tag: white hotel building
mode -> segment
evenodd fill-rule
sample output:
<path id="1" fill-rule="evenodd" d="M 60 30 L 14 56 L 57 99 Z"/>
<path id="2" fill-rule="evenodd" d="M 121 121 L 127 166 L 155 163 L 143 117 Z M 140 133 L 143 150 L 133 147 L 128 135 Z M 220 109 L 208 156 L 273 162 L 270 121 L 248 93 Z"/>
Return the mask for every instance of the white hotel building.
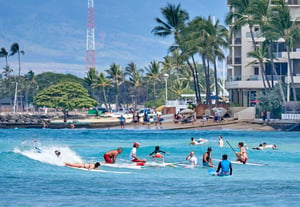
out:
<path id="1" fill-rule="evenodd" d="M 230 43 L 229 55 L 227 58 L 227 75 L 226 88 L 229 92 L 230 96 L 230 102 L 246 107 L 252 106 L 255 101 L 264 89 L 262 78 L 260 73 L 259 64 L 249 64 L 255 59 L 248 57 L 248 51 L 254 51 L 249 28 L 247 25 L 242 27 L 240 31 L 234 34 Z M 277 72 L 280 77 L 284 76 L 285 82 L 289 81 L 288 76 L 288 61 L 285 43 L 278 41 L 273 46 L 276 50 L 276 59 L 274 60 Z M 292 64 L 291 68 L 297 93 L 299 98 L 300 92 L 300 38 L 296 43 L 290 54 Z M 291 15 L 293 19 L 298 18 L 300 19 L 300 0 L 286 0 L 289 6 Z M 258 44 L 264 41 L 260 34 L 260 28 L 255 26 L 255 42 Z M 271 64 L 265 63 L 266 74 L 268 79 L 272 79 Z M 274 86 L 277 82 L 274 74 Z"/>

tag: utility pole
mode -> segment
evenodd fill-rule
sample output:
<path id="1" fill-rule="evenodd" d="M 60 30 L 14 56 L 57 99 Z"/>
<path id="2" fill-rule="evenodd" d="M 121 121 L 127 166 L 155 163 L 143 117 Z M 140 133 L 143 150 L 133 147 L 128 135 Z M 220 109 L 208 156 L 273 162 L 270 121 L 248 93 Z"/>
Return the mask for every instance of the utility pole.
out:
<path id="1" fill-rule="evenodd" d="M 96 67 L 96 63 L 95 44 L 95 38 L 94 19 L 94 0 L 88 0 L 88 7 L 87 26 L 87 33 L 86 52 L 86 71 L 89 71 L 90 68 L 94 68 Z"/>

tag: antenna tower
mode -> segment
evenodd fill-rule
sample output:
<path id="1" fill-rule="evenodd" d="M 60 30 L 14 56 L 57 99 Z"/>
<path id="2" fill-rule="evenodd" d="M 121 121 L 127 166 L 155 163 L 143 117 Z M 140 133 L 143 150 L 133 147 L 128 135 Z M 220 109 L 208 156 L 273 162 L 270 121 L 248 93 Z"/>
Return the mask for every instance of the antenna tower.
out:
<path id="1" fill-rule="evenodd" d="M 87 27 L 87 33 L 86 52 L 86 71 L 88 71 L 91 67 L 95 68 L 96 64 L 95 63 L 96 56 L 95 58 L 95 42 L 94 23 L 94 0 L 88 0 L 88 8 Z"/>

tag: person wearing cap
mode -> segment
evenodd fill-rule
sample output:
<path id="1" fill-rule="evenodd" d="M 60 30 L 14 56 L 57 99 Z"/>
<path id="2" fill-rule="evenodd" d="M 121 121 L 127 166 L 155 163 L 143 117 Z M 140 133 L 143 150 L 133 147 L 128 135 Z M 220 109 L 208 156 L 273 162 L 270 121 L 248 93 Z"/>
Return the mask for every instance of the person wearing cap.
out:
<path id="1" fill-rule="evenodd" d="M 146 161 L 146 159 L 139 159 L 136 155 L 136 151 L 138 147 L 139 149 L 140 144 L 136 142 L 133 144 L 133 147 L 130 153 L 130 155 L 129 159 L 133 162 L 141 163 L 145 163 Z"/>
<path id="2" fill-rule="evenodd" d="M 210 147 L 208 147 L 207 152 L 206 151 L 203 155 L 203 167 L 214 167 L 213 162 L 212 164 L 212 159 L 211 154 L 212 148 Z"/>

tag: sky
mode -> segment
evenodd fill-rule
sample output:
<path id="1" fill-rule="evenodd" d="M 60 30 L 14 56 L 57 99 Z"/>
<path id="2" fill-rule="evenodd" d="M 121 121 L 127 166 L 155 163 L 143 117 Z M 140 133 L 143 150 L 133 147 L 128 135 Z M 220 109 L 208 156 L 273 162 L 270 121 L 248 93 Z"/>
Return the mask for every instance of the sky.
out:
<path id="1" fill-rule="evenodd" d="M 12 43 L 17 42 L 25 54 L 21 56 L 21 75 L 26 73 L 31 70 L 36 74 L 44 72 L 53 72 L 71 74 L 81 77 L 85 77 L 86 71 L 85 67 L 86 45 L 87 21 L 87 14 L 88 0 L 0 0 L 0 48 L 4 47 L 8 52 Z M 96 69 L 101 72 L 109 68 L 113 62 L 124 68 L 129 62 L 134 62 L 139 68 L 143 68 L 154 60 L 161 61 L 167 54 L 168 48 L 173 42 L 172 38 L 163 38 L 155 35 L 150 31 L 157 25 L 155 21 L 156 17 L 162 18 L 161 9 L 169 3 L 177 5 L 180 4 L 182 9 L 186 10 L 190 16 L 190 20 L 197 16 L 208 17 L 209 15 L 214 16 L 223 24 L 225 15 L 228 11 L 226 5 L 227 0 L 171 0 L 167 1 L 163 0 L 94 0 L 95 26 Z M 18 71 L 18 63 L 17 56 L 10 56 L 8 60 L 10 66 L 14 71 L 15 75 Z M 0 68 L 5 67 L 5 60 L 3 57 L 0 61 Z"/>

